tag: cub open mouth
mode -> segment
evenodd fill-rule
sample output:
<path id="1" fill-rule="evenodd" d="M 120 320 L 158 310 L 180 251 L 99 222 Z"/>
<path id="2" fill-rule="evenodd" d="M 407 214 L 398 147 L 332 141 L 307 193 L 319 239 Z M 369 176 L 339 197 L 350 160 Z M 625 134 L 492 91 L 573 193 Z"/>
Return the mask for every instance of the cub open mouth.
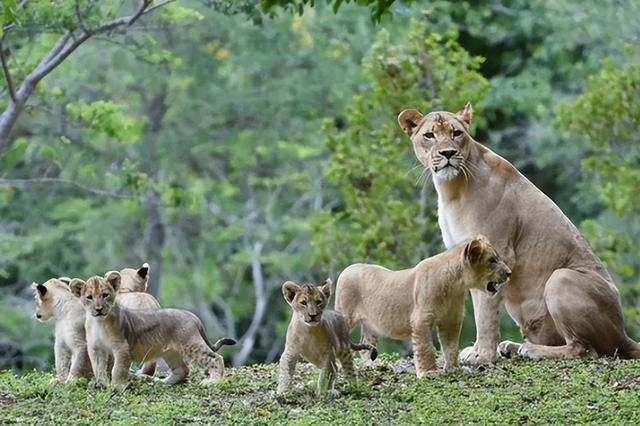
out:
<path id="1" fill-rule="evenodd" d="M 487 292 L 491 293 L 493 295 L 495 294 L 505 285 L 506 281 L 502 282 L 491 281 L 487 283 L 486 288 Z"/>

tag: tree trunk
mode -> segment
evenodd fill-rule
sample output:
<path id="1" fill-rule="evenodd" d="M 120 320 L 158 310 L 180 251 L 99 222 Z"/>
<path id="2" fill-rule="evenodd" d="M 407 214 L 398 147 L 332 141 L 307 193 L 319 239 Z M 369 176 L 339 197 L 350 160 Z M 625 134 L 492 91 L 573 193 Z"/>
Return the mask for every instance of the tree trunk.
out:
<path id="1" fill-rule="evenodd" d="M 149 190 L 145 195 L 145 206 L 147 213 L 147 222 L 144 233 L 144 250 L 147 256 L 146 261 L 150 264 L 151 270 L 148 285 L 148 292 L 154 296 L 158 296 L 160 280 L 162 268 L 162 251 L 165 239 L 165 229 L 161 219 L 160 210 L 160 196 L 155 190 Z"/>

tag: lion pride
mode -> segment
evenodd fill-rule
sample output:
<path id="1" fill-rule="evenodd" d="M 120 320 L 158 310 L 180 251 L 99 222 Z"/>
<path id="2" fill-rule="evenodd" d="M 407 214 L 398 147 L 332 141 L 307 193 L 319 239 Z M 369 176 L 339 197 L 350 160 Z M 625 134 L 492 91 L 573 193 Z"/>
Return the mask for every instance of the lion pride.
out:
<path id="1" fill-rule="evenodd" d="M 592 355 L 618 355 L 624 358 L 640 358 L 640 345 L 626 336 L 619 294 L 606 268 L 574 225 L 551 200 L 506 160 L 473 139 L 469 133 L 473 109 L 469 103 L 457 113 L 437 111 L 423 115 L 415 110 L 403 110 L 398 117 L 399 125 L 409 137 L 418 160 L 431 171 L 438 198 L 438 220 L 445 246 L 449 248 L 477 234 L 485 234 L 512 270 L 510 283 L 501 294 L 491 297 L 478 290 L 471 290 L 477 334 L 475 344 L 460 353 L 461 361 L 468 364 L 480 364 L 496 361 L 497 349 L 505 356 L 519 354 L 533 359 L 574 357 Z M 499 314 L 502 303 L 513 320 L 519 325 L 526 342 L 522 344 L 506 341 L 499 344 Z"/>

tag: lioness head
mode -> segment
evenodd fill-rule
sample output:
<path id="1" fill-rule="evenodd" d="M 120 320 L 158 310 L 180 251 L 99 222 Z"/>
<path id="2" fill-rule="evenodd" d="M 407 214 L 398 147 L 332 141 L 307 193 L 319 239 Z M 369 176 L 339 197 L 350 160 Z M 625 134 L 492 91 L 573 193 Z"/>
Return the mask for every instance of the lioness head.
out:
<path id="1" fill-rule="evenodd" d="M 292 281 L 288 281 L 283 284 L 282 289 L 284 298 L 294 311 L 302 317 L 307 325 L 314 326 L 320 323 L 322 314 L 328 303 L 331 295 L 331 280 L 328 279 L 318 287 L 311 284 L 298 284 Z"/>
<path id="2" fill-rule="evenodd" d="M 53 278 L 47 281 L 43 284 L 32 283 L 31 286 L 34 292 L 36 306 L 35 311 L 35 316 L 37 320 L 44 322 L 50 320 L 55 315 L 55 307 L 57 302 L 57 298 L 55 294 L 56 291 L 68 291 L 64 282 L 59 279 Z"/>
<path id="3" fill-rule="evenodd" d="M 119 292 L 146 292 L 149 278 L 150 267 L 149 264 L 145 262 L 139 269 L 129 268 L 125 268 L 120 271 L 121 281 Z M 110 271 L 104 274 L 105 278 L 114 271 Z"/>
<path id="4" fill-rule="evenodd" d="M 120 285 L 121 279 L 119 272 L 114 271 L 109 273 L 107 277 L 96 276 L 89 278 L 86 282 L 80 279 L 76 278 L 71 281 L 69 285 L 72 293 L 80 299 L 86 311 L 95 317 L 105 316 L 109 314 L 115 304 L 116 295 Z"/>
<path id="5" fill-rule="evenodd" d="M 487 239 L 484 236 L 480 235 L 465 244 L 464 249 L 464 261 L 469 265 L 471 273 L 470 282 L 475 282 L 477 287 L 491 294 L 497 293 L 506 283 L 511 274 L 511 270 L 500 257 L 497 252 Z"/>
<path id="6" fill-rule="evenodd" d="M 469 168 L 464 164 L 468 157 L 471 138 L 469 134 L 469 127 L 471 123 L 473 112 L 471 103 L 467 103 L 463 109 L 456 113 L 441 111 L 431 112 L 423 116 L 418 110 L 403 110 L 398 117 L 399 125 L 412 141 L 415 154 L 418 159 L 424 166 L 432 171 L 434 178 L 446 181 L 453 179 L 461 173 L 469 174 Z"/>

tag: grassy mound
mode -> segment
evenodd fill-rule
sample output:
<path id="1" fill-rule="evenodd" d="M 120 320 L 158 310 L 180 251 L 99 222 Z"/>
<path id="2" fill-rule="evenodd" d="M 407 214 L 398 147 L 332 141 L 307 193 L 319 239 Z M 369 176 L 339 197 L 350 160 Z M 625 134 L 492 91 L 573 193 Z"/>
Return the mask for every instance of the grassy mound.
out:
<path id="1" fill-rule="evenodd" d="M 227 370 L 227 377 L 216 386 L 200 386 L 197 381 L 205 375 L 194 368 L 189 383 L 172 387 L 137 379 L 129 390 L 122 393 L 96 387 L 85 381 L 69 385 L 50 385 L 51 373 L 34 372 L 19 376 L 7 371 L 0 372 L 0 424 L 65 424 L 183 424 L 187 423 L 274 424 L 456 424 L 464 423 L 483 424 L 561 423 L 640 424 L 640 362 L 607 359 L 533 362 L 522 360 L 502 360 L 494 366 L 469 372 L 461 371 L 444 376 L 418 380 L 412 372 L 410 360 L 384 356 L 372 366 L 359 368 L 361 379 L 353 384 L 339 383 L 340 397 L 331 400 L 314 397 L 316 372 L 306 364 L 298 365 L 294 389 L 284 397 L 276 397 L 277 368 L 275 364 L 249 366 Z"/>

